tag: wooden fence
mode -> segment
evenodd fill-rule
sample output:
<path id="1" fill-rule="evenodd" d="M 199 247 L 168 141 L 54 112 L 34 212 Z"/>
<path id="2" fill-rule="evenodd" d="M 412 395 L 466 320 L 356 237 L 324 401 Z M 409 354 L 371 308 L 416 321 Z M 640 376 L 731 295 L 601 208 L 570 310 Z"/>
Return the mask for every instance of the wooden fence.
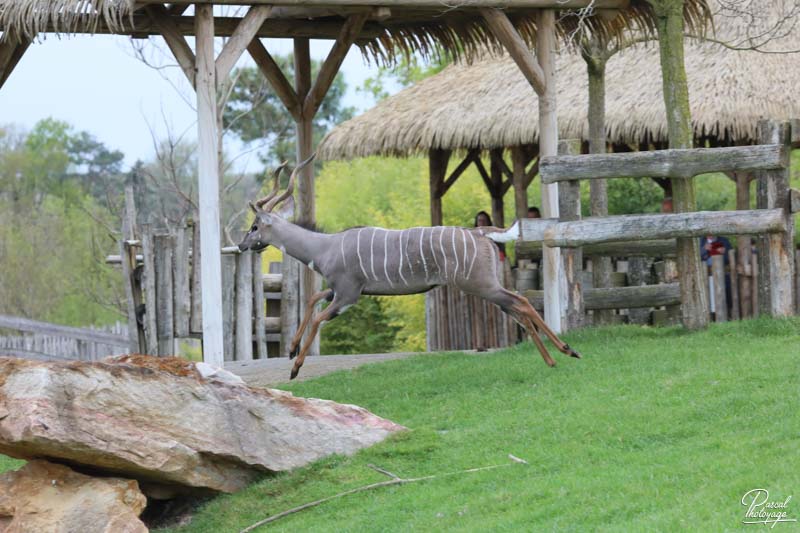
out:
<path id="1" fill-rule="evenodd" d="M 131 351 L 156 355 L 170 355 L 177 352 L 176 341 L 187 338 L 202 338 L 202 303 L 198 255 L 200 249 L 198 228 L 190 224 L 172 229 L 170 233 L 158 233 L 148 226 L 143 226 L 134 233 L 138 238 L 124 239 L 120 244 L 121 255 L 107 257 L 107 262 L 121 266 L 128 303 L 129 331 L 128 345 Z M 241 253 L 235 246 L 222 249 L 223 330 L 225 361 L 245 361 L 279 355 L 281 336 L 280 302 L 282 279 L 281 274 L 262 274 L 262 255 L 248 251 Z M 125 228 L 123 234 L 134 235 Z"/>
<path id="2" fill-rule="evenodd" d="M 593 309 L 650 307 L 680 303 L 680 285 L 687 284 L 687 272 L 678 272 L 680 284 L 646 285 L 631 287 L 583 289 L 582 282 L 583 261 L 580 254 L 593 255 L 623 256 L 639 247 L 653 251 L 675 248 L 675 238 L 697 238 L 707 235 L 756 236 L 757 247 L 756 262 L 749 258 L 733 256 L 733 267 L 727 274 L 732 284 L 735 277 L 737 290 L 743 285 L 739 281 L 756 281 L 757 291 L 750 291 L 750 306 L 743 302 L 739 291 L 730 298 L 739 298 L 735 306 L 740 317 L 755 304 L 760 313 L 775 316 L 791 316 L 800 305 L 795 264 L 794 235 L 794 213 L 800 211 L 800 192 L 789 188 L 789 156 L 792 144 L 789 123 L 764 122 L 758 125 L 763 145 L 728 148 L 697 149 L 594 155 L 566 155 L 542 158 L 540 169 L 543 183 L 562 183 L 561 220 L 523 219 L 521 225 L 522 248 L 547 246 L 565 248 L 564 264 L 566 293 L 562 300 L 564 327 L 575 327 L 585 323 L 585 311 Z M 578 180 L 629 177 L 686 177 L 716 171 L 757 171 L 757 210 L 613 216 L 581 219 Z M 714 260 L 711 274 L 716 280 L 716 302 L 726 301 L 724 258 Z M 733 302 L 717 306 L 717 319 L 728 319 L 727 308 L 734 309 Z M 530 294 L 536 305 L 539 295 Z"/>
<path id="3" fill-rule="evenodd" d="M 0 330 L 25 333 L 21 335 L 0 335 L 0 356 L 9 356 L 45 360 L 78 360 L 95 361 L 110 355 L 120 355 L 128 352 L 128 343 L 127 326 L 119 323 L 107 328 L 78 328 L 54 324 L 17 317 L 0 315 Z"/>

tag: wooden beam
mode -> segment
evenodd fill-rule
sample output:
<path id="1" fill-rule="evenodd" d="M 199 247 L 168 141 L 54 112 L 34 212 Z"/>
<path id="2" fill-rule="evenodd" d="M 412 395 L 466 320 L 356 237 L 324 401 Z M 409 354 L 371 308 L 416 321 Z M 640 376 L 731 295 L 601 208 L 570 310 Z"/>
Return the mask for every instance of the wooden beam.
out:
<path id="1" fill-rule="evenodd" d="M 216 75 L 218 80 L 226 79 L 241 55 L 255 37 L 256 33 L 263 23 L 268 17 L 272 8 L 269 6 L 262 5 L 251 7 L 242 19 L 233 34 L 225 44 L 222 50 L 216 60 Z"/>
<path id="2" fill-rule="evenodd" d="M 197 70 L 196 81 L 198 123 L 198 159 L 200 247 L 202 290 L 203 361 L 219 367 L 224 365 L 224 341 L 222 307 L 222 283 L 220 237 L 219 176 L 217 114 L 216 73 L 214 57 L 214 27 L 213 6 L 209 4 L 196 5 L 196 47 L 197 51 L 196 66 Z"/>
<path id="3" fill-rule="evenodd" d="M 443 224 L 442 200 L 443 192 L 444 177 L 446 173 L 451 151 L 439 149 L 429 149 L 429 188 L 430 200 L 431 226 L 439 226 Z"/>
<path id="4" fill-rule="evenodd" d="M 478 170 L 481 177 L 484 183 L 487 188 L 487 190 L 491 192 L 493 187 L 491 179 L 485 167 L 482 162 L 482 161 L 479 157 L 475 159 L 475 165 Z"/>
<path id="5" fill-rule="evenodd" d="M 674 257 L 676 253 L 676 239 L 665 239 L 663 240 L 655 240 L 601 243 L 588 245 L 582 247 L 585 256 L 602 257 Z M 542 259 L 542 238 L 537 241 L 516 241 L 517 258 L 538 260 Z M 543 239 L 544 228 L 540 233 Z"/>
<path id="6" fill-rule="evenodd" d="M 173 19 L 168 16 L 166 8 L 160 4 L 148 5 L 144 10 L 156 28 L 164 39 L 190 83 L 194 88 L 196 73 L 196 59 L 194 53 L 181 32 L 175 24 Z"/>
<path id="7" fill-rule="evenodd" d="M 128 338 L 125 336 L 93 330 L 66 326 L 37 321 L 24 318 L 5 315 L 0 315 L 0 329 L 7 329 L 45 335 L 58 336 L 75 339 L 83 341 L 125 347 L 129 347 Z"/>
<path id="8" fill-rule="evenodd" d="M 31 44 L 31 39 L 26 39 L 20 43 L 9 39 L 0 43 L 0 87 L 1 89 L 18 63 Z"/>
<path id="9" fill-rule="evenodd" d="M 349 16 L 342 28 L 340 34 L 321 67 L 316 80 L 306 97 L 303 106 L 303 116 L 311 118 L 315 115 L 333 82 L 350 47 L 355 41 L 367 18 L 367 14 L 360 13 Z"/>
<path id="10" fill-rule="evenodd" d="M 444 182 L 441 187 L 440 195 L 444 196 L 452 185 L 453 185 L 468 167 L 474 162 L 476 158 L 479 158 L 479 151 L 475 150 L 470 150 L 467 155 Z"/>
<path id="11" fill-rule="evenodd" d="M 490 7 L 483 7 L 480 11 L 494 36 L 502 43 L 525 77 L 539 96 L 545 93 L 545 75 L 540 65 L 538 65 L 531 51 L 516 29 L 503 11 Z"/>
<path id="12" fill-rule="evenodd" d="M 632 286 L 605 288 L 590 288 L 583 291 L 585 303 L 585 309 L 590 310 L 647 308 L 680 304 L 680 289 L 678 283 L 670 283 L 666 284 Z M 530 290 L 523 293 L 536 309 L 543 308 L 543 291 L 537 290 Z"/>
<path id="13" fill-rule="evenodd" d="M 627 177 L 655 177 L 678 178 L 712 172 L 733 172 L 753 170 L 767 170 L 788 167 L 789 152 L 783 145 L 767 145 L 715 148 L 678 149 L 609 154 L 597 154 L 551 157 L 542 158 L 541 167 L 542 183 L 550 183 L 578 179 L 597 179 Z"/>
<path id="14" fill-rule="evenodd" d="M 170 16 L 179 16 L 183 14 L 189 8 L 191 4 L 171 3 L 167 8 L 167 14 Z"/>
<path id="15" fill-rule="evenodd" d="M 301 119 L 301 102 L 296 92 L 281 70 L 279 66 L 263 45 L 258 39 L 254 39 L 250 43 L 247 48 L 251 56 L 262 73 L 268 81 L 279 98 L 296 122 Z"/>
<path id="16" fill-rule="evenodd" d="M 717 235 L 748 235 L 785 232 L 787 226 L 783 209 L 758 209 L 743 211 L 715 211 L 668 214 L 628 215 L 605 217 L 592 217 L 576 221 L 559 223 L 545 230 L 543 243 L 548 246 L 575 247 L 598 243 L 639 240 L 666 239 L 681 237 L 698 237 L 710 234 Z"/>
<path id="17" fill-rule="evenodd" d="M 499 8 L 560 9 L 573 9 L 591 6 L 596 9 L 626 9 L 630 4 L 629 0 L 463 0 L 455 1 L 444 4 L 439 0 L 314 0 L 310 1 L 304 0 L 248 0 L 248 5 L 257 5 L 262 4 L 307 7 L 341 7 L 364 6 L 411 8 L 433 8 L 452 9 L 461 7 L 468 8 L 490 7 Z M 192 3 L 200 4 L 231 5 L 241 5 L 243 0 L 200 0 Z M 148 4 L 159 3 L 161 0 L 141 0 L 137 3 Z"/>
<path id="18" fill-rule="evenodd" d="M 538 156 L 531 166 L 529 170 L 527 170 L 525 175 L 524 184 L 525 188 L 529 187 L 536 175 L 539 174 L 539 159 Z"/>

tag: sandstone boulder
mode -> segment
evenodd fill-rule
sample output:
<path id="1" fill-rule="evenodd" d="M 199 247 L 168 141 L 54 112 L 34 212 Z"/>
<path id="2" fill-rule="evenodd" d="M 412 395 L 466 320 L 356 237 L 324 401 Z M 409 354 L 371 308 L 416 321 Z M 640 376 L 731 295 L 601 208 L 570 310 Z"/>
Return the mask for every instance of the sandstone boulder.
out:
<path id="1" fill-rule="evenodd" d="M 95 478 L 78 473 L 65 466 L 42 461 L 34 461 L 28 463 L 18 470 L 0 475 L 0 533 L 38 533 L 42 532 L 61 533 L 145 533 L 149 530 L 138 517 L 146 505 L 146 498 L 140 491 L 136 481 L 116 478 Z"/>
<path id="2" fill-rule="evenodd" d="M 190 490 L 231 492 L 243 488 L 263 473 L 294 469 L 331 454 L 351 454 L 405 428 L 358 407 L 325 400 L 299 398 L 285 391 L 249 388 L 224 371 L 211 372 L 201 366 L 202 374 L 193 363 L 177 358 L 157 358 L 146 356 L 125 356 L 104 362 L 42 362 L 0 357 L 0 453 L 24 459 L 53 458 L 59 462 L 87 467 L 103 473 L 138 479 L 146 493 L 168 495 L 170 491 L 186 492 Z"/>

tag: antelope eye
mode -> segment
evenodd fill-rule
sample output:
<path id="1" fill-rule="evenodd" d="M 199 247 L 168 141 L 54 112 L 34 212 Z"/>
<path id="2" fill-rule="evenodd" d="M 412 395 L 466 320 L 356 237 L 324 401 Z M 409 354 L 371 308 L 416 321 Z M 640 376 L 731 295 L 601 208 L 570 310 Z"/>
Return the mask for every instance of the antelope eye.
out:
<path id="1" fill-rule="evenodd" d="M 258 229 L 257 225 L 254 224 L 251 228 L 250 230 L 251 232 L 255 232 L 259 230 Z"/>

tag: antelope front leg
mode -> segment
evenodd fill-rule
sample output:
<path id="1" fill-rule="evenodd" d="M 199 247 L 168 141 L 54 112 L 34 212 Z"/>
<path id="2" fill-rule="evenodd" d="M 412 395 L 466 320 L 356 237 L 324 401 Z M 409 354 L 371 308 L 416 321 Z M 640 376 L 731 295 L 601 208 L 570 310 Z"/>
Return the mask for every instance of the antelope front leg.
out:
<path id="1" fill-rule="evenodd" d="M 311 328 L 308 336 L 295 362 L 289 378 L 293 379 L 298 375 L 299 371 L 303 364 L 306 356 L 320 327 L 322 323 L 331 320 L 340 314 L 354 302 L 344 302 L 335 298 L 329 306 L 315 316 L 311 324 Z"/>
<path id="2" fill-rule="evenodd" d="M 321 300 L 325 299 L 330 300 L 333 295 L 333 289 L 326 289 L 326 290 L 316 293 L 309 299 L 304 317 L 291 342 L 289 352 L 289 358 L 292 359 L 296 356 L 304 332 L 313 314 L 315 307 Z"/>

